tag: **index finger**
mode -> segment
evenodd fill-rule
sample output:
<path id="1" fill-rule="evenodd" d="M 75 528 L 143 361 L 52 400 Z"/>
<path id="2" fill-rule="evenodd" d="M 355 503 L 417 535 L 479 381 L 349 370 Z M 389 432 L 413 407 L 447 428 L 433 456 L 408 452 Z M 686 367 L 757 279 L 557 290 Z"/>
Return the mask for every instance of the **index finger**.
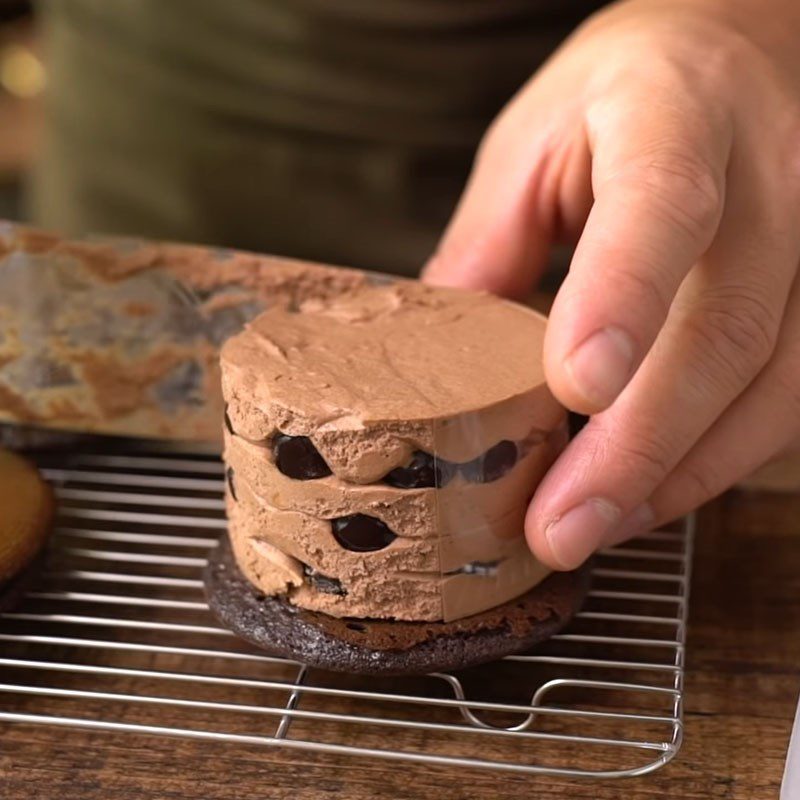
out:
<path id="1" fill-rule="evenodd" d="M 561 401 L 571 408 L 591 415 L 609 406 L 629 381 L 657 337 L 682 280 L 714 240 L 724 205 L 726 167 L 731 149 L 732 127 L 726 118 L 634 97 L 610 99 L 595 107 L 588 120 L 593 159 L 592 178 L 595 200 L 566 278 L 552 308 L 545 345 L 545 367 L 549 385 Z"/>

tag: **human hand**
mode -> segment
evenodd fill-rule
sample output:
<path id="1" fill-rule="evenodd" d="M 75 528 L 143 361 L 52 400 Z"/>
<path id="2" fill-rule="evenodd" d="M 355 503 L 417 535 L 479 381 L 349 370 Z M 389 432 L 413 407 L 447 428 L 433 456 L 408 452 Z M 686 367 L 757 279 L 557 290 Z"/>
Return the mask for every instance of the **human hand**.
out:
<path id="1" fill-rule="evenodd" d="M 527 515 L 526 534 L 535 555 L 555 569 L 575 568 L 594 551 L 692 510 L 775 456 L 800 445 L 800 46 L 800 8 L 795 0 L 629 0 L 597 15 L 578 31 L 510 103 L 486 134 L 467 188 L 425 277 L 428 282 L 482 289 L 521 298 L 534 286 L 554 241 L 579 239 L 571 267 L 552 308 L 543 357 L 549 385 L 565 406 L 593 416 L 541 483 Z"/>

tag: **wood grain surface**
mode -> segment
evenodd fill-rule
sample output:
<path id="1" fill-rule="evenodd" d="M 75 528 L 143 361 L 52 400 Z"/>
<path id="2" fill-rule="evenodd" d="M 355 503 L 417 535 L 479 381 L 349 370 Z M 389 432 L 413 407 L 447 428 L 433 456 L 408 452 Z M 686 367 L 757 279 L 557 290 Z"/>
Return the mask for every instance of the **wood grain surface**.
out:
<path id="1" fill-rule="evenodd" d="M 763 491 L 733 492 L 702 512 L 694 580 L 689 632 L 685 744 L 674 762 L 650 776 L 622 781 L 591 782 L 519 777 L 475 771 L 404 765 L 385 761 L 343 759 L 300 752 L 134 736 L 83 732 L 22 725 L 0 725 L 0 798 L 18 800 L 101 800 L 137 798 L 217 800 L 251 797 L 307 799 L 428 798 L 577 798 L 642 800 L 656 798 L 757 800 L 777 798 L 790 729 L 800 687 L 800 519 L 798 495 Z M 504 747 L 502 738 L 488 743 L 486 756 L 492 758 L 491 747 Z M 154 725 L 159 723 L 158 709 L 146 712 Z"/>

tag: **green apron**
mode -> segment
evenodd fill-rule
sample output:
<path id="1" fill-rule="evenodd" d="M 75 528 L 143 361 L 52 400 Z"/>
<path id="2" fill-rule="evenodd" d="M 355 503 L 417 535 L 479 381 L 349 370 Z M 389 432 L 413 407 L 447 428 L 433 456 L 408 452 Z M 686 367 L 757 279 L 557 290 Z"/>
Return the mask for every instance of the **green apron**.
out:
<path id="1" fill-rule="evenodd" d="M 49 66 L 45 145 L 30 187 L 31 214 L 38 223 L 68 233 L 109 232 L 222 245 L 414 274 L 432 250 L 463 186 L 476 145 L 492 117 L 562 39 L 585 16 L 604 3 L 599 0 L 181 0 L 47 0 L 41 4 Z"/>

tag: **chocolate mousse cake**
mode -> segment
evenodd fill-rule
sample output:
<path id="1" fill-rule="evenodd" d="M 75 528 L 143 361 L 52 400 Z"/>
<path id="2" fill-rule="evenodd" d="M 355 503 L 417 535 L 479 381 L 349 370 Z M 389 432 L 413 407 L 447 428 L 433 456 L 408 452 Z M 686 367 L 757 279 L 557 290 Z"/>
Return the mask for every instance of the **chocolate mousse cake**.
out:
<path id="1" fill-rule="evenodd" d="M 221 363 L 225 419 L 225 452 L 229 538 L 210 565 L 207 584 L 211 605 L 224 622 L 247 638 L 285 654 L 333 668 L 378 671 L 390 653 L 408 648 L 428 653 L 412 671 L 465 665 L 522 649 L 563 624 L 580 603 L 584 577 L 554 576 L 530 554 L 523 533 L 525 511 L 536 486 L 568 439 L 566 414 L 546 387 L 541 360 L 545 319 L 533 310 L 486 295 L 400 282 L 361 287 L 341 295 L 267 310 L 223 346 Z M 409 671 L 409 660 L 391 660 L 389 671 Z M 471 657 L 465 641 L 481 642 Z"/>

